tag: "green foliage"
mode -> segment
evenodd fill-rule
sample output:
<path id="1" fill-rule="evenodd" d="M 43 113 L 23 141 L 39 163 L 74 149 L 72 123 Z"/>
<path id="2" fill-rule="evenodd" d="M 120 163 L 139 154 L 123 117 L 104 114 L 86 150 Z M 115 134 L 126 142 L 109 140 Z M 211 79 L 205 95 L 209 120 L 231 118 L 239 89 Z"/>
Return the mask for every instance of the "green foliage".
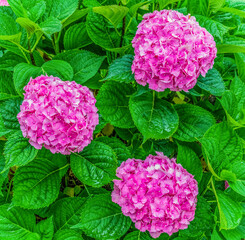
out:
<path id="1" fill-rule="evenodd" d="M 129 109 L 129 97 L 134 93 L 134 89 L 131 85 L 122 83 L 118 83 L 113 81 L 108 81 L 102 86 L 98 95 L 97 96 L 97 101 L 96 105 L 98 108 L 102 116 L 105 120 L 109 122 L 113 125 L 117 127 L 124 128 L 130 128 L 134 127 L 134 125 Z"/>
<path id="2" fill-rule="evenodd" d="M 142 134 L 145 141 L 150 138 L 153 139 L 163 139 L 171 136 L 176 130 L 178 126 L 178 116 L 176 112 L 169 102 L 161 99 L 156 98 L 155 93 L 145 93 L 138 96 L 134 94 L 130 99 L 130 109 L 134 122 L 136 126 Z"/>
<path id="3" fill-rule="evenodd" d="M 20 206 L 23 208 L 31 209 L 35 209 L 44 207 L 48 206 L 55 201 L 58 196 L 59 192 L 61 179 L 67 171 L 69 164 L 65 161 L 59 161 L 54 162 L 50 160 L 43 158 L 37 158 L 25 166 L 18 169 L 14 178 L 14 193 L 13 202 L 15 206 Z"/>
<path id="4" fill-rule="evenodd" d="M 140 232 L 130 218 L 123 215 L 121 207 L 112 202 L 113 180 L 118 179 L 115 170 L 129 158 L 144 159 L 150 154 L 161 152 L 170 158 L 177 158 L 177 163 L 182 165 L 197 180 L 199 192 L 195 216 L 187 228 L 171 235 L 163 233 L 157 240 L 240 240 L 245 238 L 245 50 L 245 4 L 242 0 L 76 0 L 8 0 L 9 6 L 0 6 L 0 239 L 23 240 L 153 240 L 148 231 Z M 134 56 L 132 41 L 144 14 L 163 9 L 176 10 L 186 15 L 190 13 L 214 38 L 218 52 L 212 69 L 208 71 L 205 77 L 199 76 L 195 87 L 187 92 L 175 92 L 167 89 L 163 92 L 157 92 L 137 83 L 131 69 Z M 25 93 L 24 88 L 30 80 L 41 75 L 58 77 L 64 81 L 73 81 L 89 88 L 96 99 L 100 123 L 95 128 L 92 142 L 80 152 L 69 155 L 53 154 L 45 148 L 38 150 L 31 145 L 28 138 L 23 137 L 17 116 Z M 230 185 L 225 190 L 225 181 Z"/>
<path id="5" fill-rule="evenodd" d="M 208 111 L 197 106 L 192 105 L 188 104 L 175 105 L 175 110 L 177 111 L 179 118 L 179 126 L 176 132 L 173 137 L 179 140 L 183 141 L 192 142 L 203 136 L 206 131 L 215 123 L 214 117 Z"/>
<path id="6" fill-rule="evenodd" d="M 80 154 L 73 154 L 71 157 L 71 167 L 74 173 L 79 180 L 86 184 L 90 186 L 96 187 L 100 187 L 110 182 L 114 178 L 117 166 L 117 161 L 116 156 L 113 150 L 110 146 L 106 144 L 101 142 L 93 141 L 90 145 L 85 148 Z"/>
<path id="7" fill-rule="evenodd" d="M 129 228 L 131 224 L 131 220 L 127 217 L 123 215 L 119 206 L 111 201 L 111 196 L 107 194 L 103 195 L 99 195 L 89 199 L 83 207 L 82 210 L 80 222 L 74 227 L 81 228 L 88 236 L 104 240 L 111 239 L 115 239 L 119 238 L 125 234 Z"/>

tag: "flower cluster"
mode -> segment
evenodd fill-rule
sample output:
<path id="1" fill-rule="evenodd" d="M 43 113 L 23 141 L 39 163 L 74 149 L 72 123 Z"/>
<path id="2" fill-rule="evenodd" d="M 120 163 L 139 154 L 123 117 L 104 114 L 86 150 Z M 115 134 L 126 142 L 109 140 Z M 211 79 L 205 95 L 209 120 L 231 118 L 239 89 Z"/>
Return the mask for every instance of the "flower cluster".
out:
<path id="1" fill-rule="evenodd" d="M 17 117 L 19 121 L 23 136 L 29 138 L 29 143 L 39 150 L 43 146 L 48 149 L 53 153 L 60 153 L 68 155 L 71 152 L 79 152 L 90 143 L 93 137 L 93 132 L 99 120 L 95 103 L 96 101 L 93 95 L 88 88 L 80 85 L 74 82 L 63 81 L 56 77 L 43 75 L 31 80 L 24 89 L 26 91 L 24 100 L 20 108 L 21 110 Z"/>
<path id="2" fill-rule="evenodd" d="M 0 6 L 9 6 L 8 2 L 6 1 L 8 0 L 0 0 Z"/>
<path id="3" fill-rule="evenodd" d="M 147 230 L 149 231 L 152 237 L 157 238 L 160 234 L 165 232 L 170 235 L 176 232 L 180 229 L 186 229 L 191 221 L 194 219 L 198 192 L 197 182 L 190 173 L 189 173 L 179 164 L 177 164 L 175 159 L 170 159 L 157 151 L 157 156 L 149 155 L 145 161 L 134 159 L 129 159 L 121 164 L 121 165 L 117 170 L 117 175 L 121 180 L 114 180 L 114 190 L 112 193 L 112 201 L 118 204 L 122 207 L 123 214 L 130 217 L 135 224 L 135 227 L 143 232 Z"/>
<path id="4" fill-rule="evenodd" d="M 135 75 L 135 78 L 138 83 L 144 86 L 148 83 L 149 84 L 149 88 L 158 91 L 164 91 L 167 87 L 172 91 L 187 91 L 195 86 L 199 75 L 205 76 L 208 70 L 213 66 L 217 51 L 215 42 L 211 34 L 206 29 L 199 26 L 199 24 L 194 17 L 186 16 L 176 11 L 170 10 L 163 10 L 143 15 L 143 20 L 139 25 L 135 36 L 132 42 L 135 50 L 135 55 L 132 67 L 132 71 Z"/>

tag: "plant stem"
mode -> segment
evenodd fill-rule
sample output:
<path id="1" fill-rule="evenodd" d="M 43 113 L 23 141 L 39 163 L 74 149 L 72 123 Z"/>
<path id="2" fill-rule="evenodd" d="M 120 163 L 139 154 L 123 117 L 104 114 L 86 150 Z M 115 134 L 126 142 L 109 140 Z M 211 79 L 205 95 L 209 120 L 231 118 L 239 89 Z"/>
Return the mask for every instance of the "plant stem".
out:
<path id="1" fill-rule="evenodd" d="M 9 183 L 9 186 L 6 198 L 6 203 L 10 194 L 12 184 L 13 180 L 13 178 L 12 178 Z"/>
<path id="2" fill-rule="evenodd" d="M 32 50 L 31 52 L 30 38 L 28 36 L 28 47 L 31 61 L 34 66 L 36 66 L 35 61 L 33 54 Z"/>
<path id="3" fill-rule="evenodd" d="M 89 197 L 91 197 L 91 195 L 86 185 L 84 184 L 83 184 L 87 193 L 88 193 Z"/>
<path id="4" fill-rule="evenodd" d="M 122 33 L 120 43 L 120 47 L 122 47 L 124 35 L 125 35 L 126 19 L 126 17 L 124 17 L 123 20 Z"/>

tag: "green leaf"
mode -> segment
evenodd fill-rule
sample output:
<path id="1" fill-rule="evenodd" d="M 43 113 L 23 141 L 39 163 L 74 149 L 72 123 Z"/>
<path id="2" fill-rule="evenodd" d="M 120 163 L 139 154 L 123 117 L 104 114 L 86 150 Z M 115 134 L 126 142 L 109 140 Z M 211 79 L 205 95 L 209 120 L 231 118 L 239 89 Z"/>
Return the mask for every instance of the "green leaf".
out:
<path id="1" fill-rule="evenodd" d="M 51 161 L 47 159 L 41 158 L 43 159 L 36 159 L 24 166 L 19 168 L 16 173 L 14 177 L 14 193 L 13 202 L 15 206 L 20 206 L 24 208 L 32 209 L 36 209 L 48 206 L 57 198 L 59 193 L 60 187 L 60 182 L 63 176 L 66 172 L 69 166 L 65 160 L 59 163 L 56 161 Z"/>
<path id="2" fill-rule="evenodd" d="M 28 140 L 29 139 L 24 138 L 22 133 L 21 131 L 17 131 L 17 132 L 11 135 L 5 145 L 4 151 L 5 159 L 6 159 L 4 171 L 8 170 L 10 167 L 15 166 L 22 166 L 30 162 L 36 157 L 38 150 L 31 146 Z"/>
<path id="3" fill-rule="evenodd" d="M 89 9 L 85 8 L 86 9 L 77 10 L 66 20 L 63 22 L 63 28 L 64 28 L 74 22 L 80 19 L 86 15 L 89 11 Z"/>
<path id="4" fill-rule="evenodd" d="M 0 46 L 5 48 L 7 49 L 16 50 L 16 46 L 11 42 L 15 42 L 19 43 L 20 41 L 21 33 L 18 29 L 14 19 L 10 16 L 6 14 L 2 13 L 0 13 Z"/>
<path id="5" fill-rule="evenodd" d="M 12 9 L 18 17 L 28 18 L 33 21 L 36 22 L 44 13 L 46 9 L 46 5 L 44 0 L 34 0 L 30 2 L 29 0 L 8 0 L 8 2 L 10 5 Z"/>
<path id="6" fill-rule="evenodd" d="M 128 83 L 134 81 L 134 76 L 132 73 L 131 67 L 132 63 L 134 57 L 131 55 L 126 55 L 121 58 L 114 60 L 112 64 L 109 66 L 108 75 L 102 80 L 110 80 Z"/>
<path id="7" fill-rule="evenodd" d="M 236 202 L 233 200 L 226 194 L 220 191 L 217 191 L 217 198 L 219 211 L 220 223 L 220 229 L 233 229 L 238 226 L 241 220 L 242 216 L 242 208 L 240 204 L 241 203 Z"/>
<path id="8" fill-rule="evenodd" d="M 90 11 L 87 16 L 86 23 L 87 31 L 90 38 L 94 43 L 106 49 L 110 49 L 115 48 L 115 44 L 111 37 L 107 24 L 104 19 L 102 15 L 94 13 L 95 12 Z"/>
<path id="9" fill-rule="evenodd" d="M 18 94 L 16 93 L 12 79 L 13 78 L 13 74 L 9 72 L 4 71 L 0 71 L 0 101 L 2 100 L 11 99 L 9 98 L 14 98 L 18 97 Z M 1 66 L 1 62 L 0 64 Z M 7 78 L 7 82 L 6 80 Z M 1 109 L 0 111 L 1 113 Z"/>
<path id="10" fill-rule="evenodd" d="M 49 16 L 54 17 L 63 22 L 74 13 L 78 6 L 78 0 L 65 0 L 67 1 L 59 0 L 45 0 L 46 2 L 47 7 Z"/>
<path id="11" fill-rule="evenodd" d="M 200 140 L 202 147 L 203 155 L 208 165 L 208 167 L 211 173 L 216 177 L 221 179 L 223 178 L 219 177 L 221 170 L 229 165 L 229 161 L 228 157 L 224 151 L 223 149 L 219 149 L 218 145 L 219 147 L 218 139 L 216 139 L 213 137 L 205 137 Z"/>
<path id="12" fill-rule="evenodd" d="M 74 50 L 70 50 L 56 56 L 55 59 L 58 60 L 63 60 L 67 62 L 72 66 L 74 73 L 74 75 L 73 80 L 80 84 L 82 84 L 92 77 L 96 74 L 105 58 L 105 56 L 99 56 L 93 53 L 88 51 Z"/>
<path id="13" fill-rule="evenodd" d="M 97 100 L 96 105 L 99 110 L 100 113 L 105 120 L 109 122 L 114 126 L 122 128 L 133 128 L 134 124 L 129 110 L 129 97 L 134 93 L 134 89 L 131 85 L 123 83 L 120 83 L 112 81 L 108 81 L 102 86 L 97 96 Z"/>
<path id="14" fill-rule="evenodd" d="M 204 16 L 199 15 L 195 15 L 197 22 L 199 22 L 200 26 L 206 28 L 206 29 L 215 39 L 223 41 L 223 36 L 228 32 L 230 28 L 224 25 L 223 24 L 212 19 Z M 216 1 L 218 0 L 213 0 Z"/>
<path id="15" fill-rule="evenodd" d="M 203 136 L 206 131 L 214 124 L 215 124 L 215 120 L 211 113 L 210 113 L 206 110 L 198 106 L 193 105 L 189 104 L 176 104 L 175 106 L 175 110 L 177 111 L 179 118 L 179 126 L 173 137 L 179 140 L 184 141 L 192 142 Z"/>
<path id="16" fill-rule="evenodd" d="M 218 54 L 225 53 L 236 53 L 245 52 L 245 39 L 243 38 L 238 37 L 234 36 L 226 36 L 223 41 L 222 44 L 217 44 L 217 46 Z"/>
<path id="17" fill-rule="evenodd" d="M 122 22 L 123 18 L 125 17 L 129 10 L 127 7 L 120 6 L 116 5 L 111 5 L 109 6 L 104 6 L 94 7 L 93 10 L 94 12 L 102 15 L 110 21 L 115 28 L 116 28 L 118 24 Z"/>
<path id="18" fill-rule="evenodd" d="M 205 0 L 189 0 L 187 3 L 188 14 L 189 13 L 193 14 L 191 15 L 198 14 L 206 15 L 208 11 L 208 2 Z"/>
<path id="19" fill-rule="evenodd" d="M 92 141 L 80 154 L 71 154 L 71 166 L 72 170 L 77 178 L 85 184 L 91 186 L 96 187 L 100 187 L 112 181 L 115 177 L 117 165 L 116 156 L 111 147 L 110 147 L 103 143 Z"/>
<path id="20" fill-rule="evenodd" d="M 225 8 L 221 8 L 220 11 L 225 12 L 231 13 L 239 16 L 243 18 L 245 18 L 245 12 L 241 10 L 235 8 L 227 7 L 223 7 Z"/>
<path id="21" fill-rule="evenodd" d="M 196 153 L 186 144 L 182 143 L 178 143 L 178 149 L 177 162 L 181 164 L 187 171 L 193 175 L 194 175 L 194 178 L 199 182 L 201 181 L 203 173 L 202 165 L 200 160 Z"/>
<path id="22" fill-rule="evenodd" d="M 81 212 L 81 208 L 85 202 L 86 200 L 85 198 L 75 197 L 73 198 L 64 198 L 57 201 L 52 205 L 49 211 L 49 214 L 53 216 L 54 228 L 55 232 L 66 229 L 70 229 L 73 225 L 76 225 L 79 221 Z"/>
<path id="23" fill-rule="evenodd" d="M 85 23 L 82 22 L 71 26 L 65 33 L 64 38 L 64 46 L 66 50 L 75 49 L 84 47 L 92 43 L 92 42 L 88 35 Z"/>
<path id="24" fill-rule="evenodd" d="M 116 154 L 118 163 L 120 164 L 124 161 L 131 157 L 130 151 L 128 149 L 118 138 L 112 137 L 111 138 L 107 137 L 98 137 L 100 138 L 96 138 L 95 141 L 101 142 L 107 145 L 112 148 L 112 149 L 115 153 Z"/>
<path id="25" fill-rule="evenodd" d="M 21 18 L 17 18 L 16 21 L 17 23 L 21 25 L 21 27 L 25 28 L 28 34 L 31 35 L 35 32 L 38 31 L 39 27 L 36 23 L 27 18 L 19 17 Z"/>
<path id="26" fill-rule="evenodd" d="M 225 3 L 225 0 L 209 0 L 208 2 L 209 10 L 212 12 L 216 12 L 222 8 Z"/>
<path id="27" fill-rule="evenodd" d="M 240 79 L 244 82 L 245 82 L 245 69 L 244 71 L 245 67 L 245 54 L 243 53 L 236 53 L 235 56 L 235 58 L 237 66 Z"/>
<path id="28" fill-rule="evenodd" d="M 42 70 L 50 76 L 51 75 L 57 77 L 58 77 L 64 81 L 69 80 L 67 81 L 71 81 L 73 78 L 73 70 L 70 64 L 64 61 L 58 60 L 54 60 L 46 62 L 42 65 Z"/>
<path id="29" fill-rule="evenodd" d="M 125 236 L 123 240 L 137 240 L 135 239 L 140 240 L 152 240 L 152 239 L 147 232 L 135 231 L 130 233 L 129 233 Z"/>
<path id="30" fill-rule="evenodd" d="M 19 63 L 14 69 L 14 73 L 13 77 L 16 90 L 20 96 L 24 96 L 23 95 L 24 90 L 23 89 L 27 84 L 30 80 L 30 78 L 34 78 L 33 79 L 39 76 L 42 72 L 41 68 L 25 63 Z"/>
<path id="31" fill-rule="evenodd" d="M 50 39 L 51 39 L 51 35 L 57 32 L 60 32 L 62 28 L 62 24 L 61 24 L 60 20 L 59 20 L 55 17 L 50 17 L 47 19 L 39 25 L 42 32 Z"/>
<path id="32" fill-rule="evenodd" d="M 131 96 L 130 101 L 130 110 L 133 119 L 136 126 L 143 136 L 145 141 L 150 138 L 153 139 L 163 139 L 172 136 L 177 129 L 179 120 L 177 113 L 169 102 L 159 99 L 155 97 L 155 92 L 148 92 L 137 96 Z"/>
<path id="33" fill-rule="evenodd" d="M 25 62 L 25 60 L 21 57 L 11 52 L 6 52 L 0 59 L 0 70 L 13 71 L 15 66 L 20 63 L 23 62 Z"/>
<path id="34" fill-rule="evenodd" d="M 82 236 L 80 235 L 82 234 L 80 234 L 74 230 L 66 229 L 58 231 L 54 236 L 54 239 L 52 240 L 83 240 Z"/>
<path id="35" fill-rule="evenodd" d="M 221 230 L 221 232 L 225 238 L 225 239 L 234 240 L 242 240 L 240 239 L 244 238 L 245 232 L 245 217 L 243 217 L 239 225 L 239 226 L 234 229 L 228 230 Z"/>
<path id="36" fill-rule="evenodd" d="M 15 87 L 20 96 L 23 96 L 23 92 L 24 92 L 23 88 L 27 85 L 30 80 L 30 78 L 35 78 L 41 75 L 45 75 L 46 74 L 50 76 L 51 75 L 57 77 L 58 77 L 62 80 L 67 80 L 71 81 L 73 78 L 73 70 L 69 63 L 59 60 L 53 60 L 46 62 L 41 66 L 43 67 L 38 67 L 25 63 L 21 63 L 17 65 L 14 69 L 14 77 L 13 75 Z"/>
<path id="37" fill-rule="evenodd" d="M 13 207 L 9 209 L 9 205 L 5 204 L 0 206 L 0 238 L 2 239 L 15 240 L 19 239 L 32 240 L 40 240 L 40 238 L 39 234 L 35 233 L 34 231 L 36 220 L 35 216 L 34 215 L 31 211 L 20 209 L 22 208 L 17 207 Z"/>
<path id="38" fill-rule="evenodd" d="M 236 180 L 234 181 L 230 181 L 227 179 L 229 184 L 232 189 L 241 195 L 245 197 L 245 165 L 244 161 L 236 161 L 232 164 L 231 171 L 232 169 L 232 173 L 234 173 L 236 177 Z"/>
<path id="39" fill-rule="evenodd" d="M 19 98 L 16 98 L 12 99 L 6 100 L 0 103 L 0 136 L 2 136 L 8 133 L 13 133 L 19 130 L 20 128 L 19 121 L 18 123 L 17 115 L 20 111 L 20 106 L 22 102 L 23 101 Z"/>
<path id="40" fill-rule="evenodd" d="M 36 225 L 36 230 L 39 234 L 42 237 L 39 239 L 44 240 L 51 240 L 53 239 L 54 229 L 53 221 L 53 217 L 51 217 L 45 220 L 43 220 Z"/>
<path id="41" fill-rule="evenodd" d="M 191 222 L 187 229 L 183 230 L 180 231 L 180 235 L 183 236 L 191 238 L 199 236 L 207 231 L 212 229 L 212 224 L 214 224 L 213 218 L 213 214 L 211 210 L 211 206 L 210 205 L 204 197 L 200 196 L 198 196 L 197 207 L 196 206 L 195 216 L 194 220 Z"/>
<path id="42" fill-rule="evenodd" d="M 80 223 L 76 227 L 80 228 L 84 231 L 86 235 L 91 237 L 103 240 L 113 239 L 117 239 L 124 235 L 128 230 L 131 224 L 130 218 L 123 215 L 120 207 L 116 204 L 111 201 L 111 194 L 107 194 L 103 195 L 99 195 L 92 198 L 88 200 L 84 206 L 83 205 Z"/>
<path id="43" fill-rule="evenodd" d="M 240 36 L 244 36 L 245 34 L 245 23 L 241 23 L 236 30 L 234 34 L 235 35 Z"/>
<path id="44" fill-rule="evenodd" d="M 224 151 L 225 154 L 228 158 L 230 163 L 231 163 L 236 160 L 237 161 L 241 161 L 242 159 L 242 146 L 240 140 L 238 136 L 233 129 L 229 126 L 228 126 L 226 122 L 221 122 L 223 123 L 216 124 L 211 127 L 205 134 L 203 138 L 215 138 L 216 142 L 216 146 L 215 147 L 220 151 Z"/>
<path id="45" fill-rule="evenodd" d="M 208 71 L 205 77 L 204 77 L 200 75 L 197 82 L 197 85 L 201 88 L 207 91 L 216 96 L 222 96 L 225 90 L 225 87 L 224 82 L 221 75 L 218 70 L 217 70 L 213 68 Z"/>

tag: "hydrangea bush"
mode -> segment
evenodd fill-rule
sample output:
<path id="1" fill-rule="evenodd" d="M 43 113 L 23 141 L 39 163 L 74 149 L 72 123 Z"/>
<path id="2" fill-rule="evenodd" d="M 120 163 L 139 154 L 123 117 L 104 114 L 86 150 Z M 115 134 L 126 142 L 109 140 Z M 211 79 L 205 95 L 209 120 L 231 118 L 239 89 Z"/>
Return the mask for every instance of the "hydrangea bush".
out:
<path id="1" fill-rule="evenodd" d="M 0 239 L 17 240 L 152 240 L 240 240 L 245 238 L 245 93 L 245 2 L 241 0 L 92 0 L 0 0 Z"/>

